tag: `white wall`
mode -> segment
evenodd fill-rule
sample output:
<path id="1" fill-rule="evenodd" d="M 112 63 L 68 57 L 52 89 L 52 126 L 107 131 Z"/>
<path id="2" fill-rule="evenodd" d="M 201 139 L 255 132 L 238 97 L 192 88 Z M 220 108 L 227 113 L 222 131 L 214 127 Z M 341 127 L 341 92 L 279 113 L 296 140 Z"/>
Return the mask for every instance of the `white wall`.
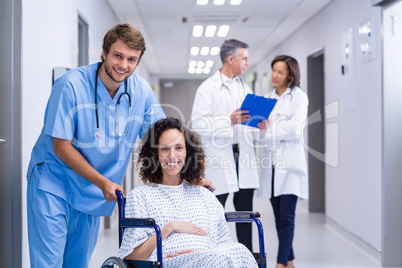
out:
<path id="1" fill-rule="evenodd" d="M 290 37 L 262 60 L 251 71 L 257 71 L 261 80 L 264 73 L 270 72 L 270 62 L 277 54 L 287 54 L 296 58 L 300 64 L 301 72 L 301 86 L 307 93 L 307 57 L 320 49 L 325 49 L 325 106 L 339 100 L 339 116 L 325 123 L 338 123 L 339 131 L 339 144 L 338 148 L 331 147 L 333 154 L 338 150 L 339 165 L 333 167 L 326 164 L 326 214 L 328 218 L 353 235 L 377 251 L 381 251 L 381 185 L 382 115 L 382 78 L 381 34 L 380 30 L 381 14 L 381 8 L 371 6 L 371 0 L 334 0 L 318 14 L 303 25 Z M 355 109 L 344 109 L 345 97 L 343 93 L 343 78 L 341 74 L 342 56 L 342 33 L 351 26 L 354 32 L 355 66 Z M 358 54 L 359 44 L 358 29 L 363 21 L 373 16 L 376 23 L 374 33 L 377 37 L 376 44 L 376 59 L 366 63 L 362 63 Z M 260 87 L 268 82 L 260 80 L 257 84 L 257 93 L 262 94 L 266 93 L 269 89 Z"/>
<path id="2" fill-rule="evenodd" d="M 93 0 L 43 0 L 39 1 L 23 0 L 22 4 L 23 12 L 22 18 L 23 22 L 23 53 L 23 103 L 22 107 L 23 111 L 22 133 L 23 145 L 23 181 L 22 197 L 23 207 L 23 267 L 29 267 L 26 219 L 26 181 L 25 176 L 30 157 L 31 151 L 41 131 L 46 103 L 51 91 L 52 75 L 52 68 L 56 66 L 76 67 L 78 63 L 78 14 L 84 18 L 89 26 L 89 64 L 99 61 L 103 37 L 107 30 L 119 22 L 105 1 Z M 145 78 L 149 75 L 146 69 L 140 65 L 138 70 Z"/>

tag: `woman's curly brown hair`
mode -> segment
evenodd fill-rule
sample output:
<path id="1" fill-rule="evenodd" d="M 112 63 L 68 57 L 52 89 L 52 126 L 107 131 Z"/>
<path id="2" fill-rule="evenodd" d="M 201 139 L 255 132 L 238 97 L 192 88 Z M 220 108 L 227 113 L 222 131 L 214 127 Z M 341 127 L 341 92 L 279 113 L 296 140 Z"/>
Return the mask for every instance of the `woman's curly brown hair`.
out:
<path id="1" fill-rule="evenodd" d="M 158 147 L 160 136 L 166 131 L 172 129 L 177 129 L 182 133 L 185 139 L 186 151 L 186 157 L 185 162 L 180 174 L 182 181 L 185 181 L 193 185 L 200 185 L 201 181 L 204 177 L 205 163 L 205 155 L 199 139 L 194 133 L 183 126 L 180 120 L 169 116 L 168 118 L 159 120 L 153 124 L 143 136 L 139 149 L 139 158 L 137 162 L 137 168 L 139 168 L 139 174 L 143 183 L 155 183 L 157 184 L 162 183 L 162 170 L 158 155 Z"/>

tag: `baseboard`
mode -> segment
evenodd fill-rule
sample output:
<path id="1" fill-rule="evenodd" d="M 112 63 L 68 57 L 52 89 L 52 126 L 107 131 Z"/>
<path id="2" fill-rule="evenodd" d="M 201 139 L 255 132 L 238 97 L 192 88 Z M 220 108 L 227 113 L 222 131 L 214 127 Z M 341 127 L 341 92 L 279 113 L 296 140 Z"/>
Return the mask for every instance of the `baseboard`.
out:
<path id="1" fill-rule="evenodd" d="M 371 257 L 380 263 L 381 263 L 381 252 L 380 250 L 375 248 L 361 239 L 338 224 L 338 223 L 327 216 L 326 219 L 326 224 L 335 231 L 344 237 L 353 244 L 362 250 L 366 253 Z"/>

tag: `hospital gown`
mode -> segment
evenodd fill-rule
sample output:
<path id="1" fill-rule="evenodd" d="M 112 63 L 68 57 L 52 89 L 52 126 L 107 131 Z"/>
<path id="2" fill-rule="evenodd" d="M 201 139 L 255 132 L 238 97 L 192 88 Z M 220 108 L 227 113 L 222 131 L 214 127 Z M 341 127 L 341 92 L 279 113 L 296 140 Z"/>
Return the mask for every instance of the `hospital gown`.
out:
<path id="1" fill-rule="evenodd" d="M 154 218 L 157 224 L 162 228 L 168 223 L 174 221 L 190 222 L 202 228 L 207 232 L 207 236 L 179 233 L 172 233 L 162 242 L 163 248 L 164 267 L 258 267 L 254 258 L 248 249 L 240 243 L 234 243 L 230 236 L 222 205 L 210 191 L 200 186 L 195 186 L 184 183 L 178 186 L 170 186 L 159 184 L 147 184 L 136 188 L 128 194 L 126 204 L 125 217 L 149 217 Z M 121 247 L 119 251 L 119 257 L 123 258 L 128 255 L 137 247 L 155 234 L 154 228 L 127 228 L 124 233 Z M 176 252 L 181 249 L 193 249 L 199 251 L 171 258 L 165 258 L 167 254 Z M 155 249 L 147 260 L 157 260 Z"/>

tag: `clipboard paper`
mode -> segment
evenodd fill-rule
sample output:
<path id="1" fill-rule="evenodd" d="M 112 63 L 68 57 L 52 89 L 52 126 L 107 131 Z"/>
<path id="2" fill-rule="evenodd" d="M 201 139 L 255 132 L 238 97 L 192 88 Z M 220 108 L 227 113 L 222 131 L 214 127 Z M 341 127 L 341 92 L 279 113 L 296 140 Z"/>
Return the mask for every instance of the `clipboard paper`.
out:
<path id="1" fill-rule="evenodd" d="M 248 121 L 241 123 L 245 125 L 253 127 L 258 128 L 258 123 L 268 118 L 274 107 L 277 101 L 276 99 L 268 98 L 248 93 L 239 110 L 248 110 L 251 117 Z"/>

